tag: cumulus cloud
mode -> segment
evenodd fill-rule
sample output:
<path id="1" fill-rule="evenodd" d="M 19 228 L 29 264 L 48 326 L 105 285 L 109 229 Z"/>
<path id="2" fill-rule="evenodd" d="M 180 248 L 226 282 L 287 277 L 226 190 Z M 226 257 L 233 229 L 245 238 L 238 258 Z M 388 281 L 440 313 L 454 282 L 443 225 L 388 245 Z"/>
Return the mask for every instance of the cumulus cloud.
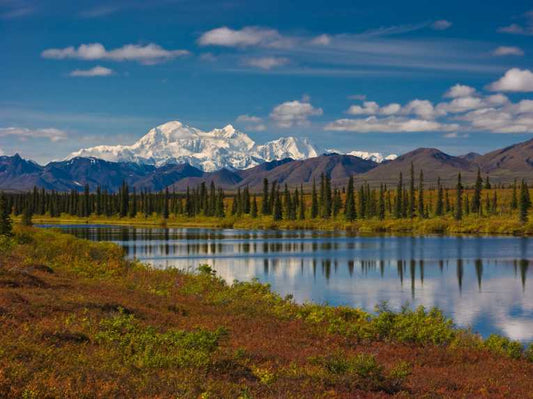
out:
<path id="1" fill-rule="evenodd" d="M 507 56 L 511 55 L 516 56 L 523 56 L 524 52 L 521 48 L 512 46 L 499 46 L 491 53 L 495 56 Z"/>
<path id="2" fill-rule="evenodd" d="M 289 59 L 284 57 L 259 57 L 253 58 L 246 59 L 244 63 L 249 66 L 250 66 L 262 69 L 267 70 L 285 65 L 289 63 Z"/>
<path id="3" fill-rule="evenodd" d="M 325 130 L 342 131 L 348 131 L 362 133 L 376 132 L 389 133 L 433 131 L 431 132 L 447 132 L 443 137 L 450 138 L 460 138 L 473 131 L 484 131 L 494 133 L 533 133 L 533 100 L 525 99 L 514 103 L 505 95 L 501 93 L 491 94 L 480 93 L 470 86 L 456 84 L 443 94 L 450 100 L 435 104 L 427 100 L 414 99 L 403 105 L 392 103 L 382 106 L 374 101 L 365 101 L 360 105 L 352 105 L 346 112 L 352 115 L 361 117 L 338 119 L 326 125 Z M 517 87 L 516 83 L 503 81 L 503 84 L 509 84 L 508 89 Z M 461 135 L 457 134 L 457 130 L 464 131 Z M 525 88 L 523 84 L 518 86 Z"/>
<path id="4" fill-rule="evenodd" d="M 373 115 L 379 112 L 380 108 L 378 104 L 374 101 L 365 101 L 362 106 L 356 105 L 351 105 L 347 111 L 348 114 L 355 115 Z"/>
<path id="5" fill-rule="evenodd" d="M 430 101 L 416 99 L 411 101 L 403 107 L 397 103 L 391 103 L 382 107 L 377 103 L 373 101 L 367 101 L 363 102 L 362 106 L 358 105 L 351 105 L 346 112 L 351 115 L 414 115 L 422 119 L 434 119 L 437 113 L 433 105 Z"/>
<path id="6" fill-rule="evenodd" d="M 152 43 L 145 45 L 128 44 L 116 49 L 108 50 L 100 43 L 92 43 L 88 44 L 82 44 L 78 47 L 54 48 L 44 50 L 41 54 L 42 58 L 57 59 L 103 60 L 122 61 L 137 61 L 146 64 L 151 64 L 168 60 L 190 54 L 188 50 L 167 50 L 156 44 Z"/>
<path id="7" fill-rule="evenodd" d="M 48 139 L 53 142 L 56 142 L 67 138 L 67 132 L 54 128 L 34 129 L 15 127 L 8 127 L 6 128 L 0 128 L 0 137 L 4 137 L 11 136 L 16 137 L 22 140 L 26 140 L 32 138 L 44 138 Z"/>
<path id="8" fill-rule="evenodd" d="M 444 97 L 452 98 L 467 97 L 472 96 L 476 93 L 475 89 L 471 87 L 466 85 L 457 84 L 453 86 L 444 94 Z"/>
<path id="9" fill-rule="evenodd" d="M 435 121 L 426 120 L 402 117 L 393 117 L 379 118 L 375 116 L 370 116 L 363 119 L 340 119 L 326 125 L 324 130 L 341 131 L 349 131 L 361 133 L 379 132 L 384 133 L 424 132 L 431 131 L 445 131 L 456 130 L 459 126 L 455 124 L 445 124 Z"/>
<path id="10" fill-rule="evenodd" d="M 522 70 L 518 68 L 512 68 L 505 73 L 503 77 L 489 85 L 488 89 L 492 91 L 526 92 L 530 92 L 533 91 L 533 73 L 529 70 L 526 69 Z"/>
<path id="11" fill-rule="evenodd" d="M 91 77 L 108 76 L 113 74 L 113 70 L 110 69 L 105 67 L 100 66 L 96 66 L 92 68 L 87 70 L 83 70 L 77 69 L 70 72 L 69 76 L 76 77 Z"/>
<path id="12" fill-rule="evenodd" d="M 473 97 L 462 97 L 453 99 L 450 103 L 442 103 L 438 104 L 437 109 L 439 111 L 443 111 L 443 113 L 459 113 L 475 109 L 481 108 L 485 106 L 485 102 L 481 98 L 477 97 Z"/>
<path id="13" fill-rule="evenodd" d="M 295 126 L 303 126 L 308 125 L 309 121 L 308 118 L 312 116 L 318 116 L 323 114 L 323 109 L 314 107 L 308 102 L 295 100 L 293 101 L 288 101 L 278 105 L 272 110 L 270 117 L 276 124 L 278 127 L 285 128 L 289 128 Z"/>
<path id="14" fill-rule="evenodd" d="M 289 44 L 290 40 L 283 37 L 277 30 L 253 26 L 243 28 L 239 30 L 232 29 L 226 26 L 223 26 L 203 33 L 197 41 L 199 45 L 204 46 L 244 47 L 258 46 L 259 47 L 285 47 Z"/>
<path id="15" fill-rule="evenodd" d="M 411 101 L 403 107 L 403 113 L 408 115 L 412 114 L 422 119 L 432 119 L 437 116 L 437 112 L 435 108 L 431 102 L 427 100 L 422 100 L 416 99 Z"/>
<path id="16" fill-rule="evenodd" d="M 445 30 L 451 27 L 452 25 L 453 24 L 449 21 L 442 19 L 443 20 L 438 20 L 432 23 L 431 26 L 434 30 Z"/>

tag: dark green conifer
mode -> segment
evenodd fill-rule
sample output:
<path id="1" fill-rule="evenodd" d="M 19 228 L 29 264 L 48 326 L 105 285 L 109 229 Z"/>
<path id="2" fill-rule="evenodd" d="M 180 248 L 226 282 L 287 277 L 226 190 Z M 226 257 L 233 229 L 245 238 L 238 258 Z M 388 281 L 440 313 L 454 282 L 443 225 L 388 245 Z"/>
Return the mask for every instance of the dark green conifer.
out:
<path id="1" fill-rule="evenodd" d="M 457 178 L 456 193 L 455 214 L 455 219 L 458 220 L 462 220 L 463 214 L 463 208 L 462 210 L 463 204 L 462 205 L 463 197 L 463 187 L 461 181 L 461 174 L 459 173 Z"/>

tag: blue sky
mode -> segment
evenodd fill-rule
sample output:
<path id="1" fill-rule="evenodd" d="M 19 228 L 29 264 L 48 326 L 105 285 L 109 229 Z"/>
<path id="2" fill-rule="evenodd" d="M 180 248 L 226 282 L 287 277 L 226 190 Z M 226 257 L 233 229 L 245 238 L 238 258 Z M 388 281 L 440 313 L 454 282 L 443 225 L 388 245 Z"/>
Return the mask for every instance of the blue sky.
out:
<path id="1" fill-rule="evenodd" d="M 131 144 L 153 126 L 175 119 L 207 131 L 231 123 L 260 143 L 288 135 L 309 137 L 317 146 L 345 151 L 358 150 L 401 153 L 422 146 L 437 147 L 454 155 L 472 151 L 484 152 L 531 138 L 533 131 L 533 12 L 524 1 L 484 1 L 409 2 L 385 1 L 364 2 L 344 1 L 191 1 L 187 0 L 121 1 L 58 1 L 0 0 L 0 151 L 5 154 L 18 153 L 41 162 L 63 158 L 73 150 L 100 144 Z"/>

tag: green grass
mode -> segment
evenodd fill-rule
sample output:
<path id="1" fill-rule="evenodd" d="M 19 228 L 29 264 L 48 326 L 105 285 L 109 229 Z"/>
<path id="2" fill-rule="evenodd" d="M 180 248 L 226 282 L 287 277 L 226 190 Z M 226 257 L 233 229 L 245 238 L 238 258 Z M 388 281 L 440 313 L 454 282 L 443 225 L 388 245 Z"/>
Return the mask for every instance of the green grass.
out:
<path id="1" fill-rule="evenodd" d="M 461 221 L 455 221 L 452 216 L 437 217 L 426 219 L 387 219 L 383 220 L 373 219 L 357 220 L 353 222 L 347 222 L 341 217 L 329 219 L 317 219 L 272 221 L 272 217 L 268 216 L 253 218 L 248 215 L 237 216 L 228 216 L 224 218 L 208 217 L 199 216 L 191 218 L 180 216 L 172 216 L 166 220 L 159 217 L 142 217 L 128 218 L 91 216 L 87 218 L 81 218 L 64 215 L 58 218 L 52 218 L 44 216 L 34 216 L 33 221 L 38 224 L 49 223 L 76 224 L 103 224 L 133 226 L 197 227 L 216 228 L 261 229 L 277 229 L 294 230 L 298 229 L 332 231 L 348 231 L 361 234 L 384 233 L 411 234 L 446 234 L 450 235 L 467 234 L 528 235 L 533 235 L 533 221 L 524 224 L 519 222 L 517 218 L 506 216 L 494 216 L 480 217 L 472 215 L 466 217 Z"/>

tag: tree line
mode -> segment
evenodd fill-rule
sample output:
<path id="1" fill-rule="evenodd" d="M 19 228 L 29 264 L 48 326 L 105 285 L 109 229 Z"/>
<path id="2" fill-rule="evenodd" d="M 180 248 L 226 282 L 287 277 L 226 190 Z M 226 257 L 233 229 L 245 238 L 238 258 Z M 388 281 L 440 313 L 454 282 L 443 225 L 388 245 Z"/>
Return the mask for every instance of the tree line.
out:
<path id="1" fill-rule="evenodd" d="M 460 221 L 465 215 L 491 216 L 500 213 L 506 208 L 510 212 L 517 211 L 521 221 L 526 222 L 532 204 L 527 183 L 523 180 L 512 185 L 510 201 L 504 205 L 498 195 L 501 190 L 492 190 L 488 176 L 484 181 L 479 170 L 473 189 L 466 191 L 459 173 L 454 189 L 445 188 L 439 178 L 434 189 L 426 190 L 423 169 L 415 177 L 415 169 L 412 164 L 407 184 L 401 172 L 396 186 L 392 187 L 382 184 L 372 189 L 368 183 L 361 183 L 356 191 L 354 177 L 350 177 L 346 186 L 333 187 L 330 176 L 322 174 L 319 182 L 313 181 L 310 191 L 305 194 L 302 186 L 291 190 L 286 184 L 282 186 L 277 182 L 264 179 L 262 193 L 251 193 L 248 187 L 240 188 L 229 196 L 212 182 L 208 186 L 205 182 L 192 189 L 188 187 L 185 193 L 170 192 L 168 188 L 154 193 L 147 190 L 138 191 L 124 182 L 116 193 L 98 187 L 93 193 L 86 184 L 83 191 L 58 192 L 35 188 L 28 193 L 4 194 L 0 195 L 0 233 L 10 230 L 10 214 L 22 215 L 23 224 L 31 224 L 32 215 L 46 215 L 58 217 L 64 214 L 80 217 L 96 216 L 143 217 L 157 216 L 167 220 L 171 215 L 190 217 L 202 216 L 223 218 L 229 214 L 233 216 L 249 215 L 254 218 L 261 216 L 271 216 L 274 221 L 291 220 L 343 218 L 347 221 L 376 218 L 382 220 L 387 218 L 404 219 L 439 217 L 449 215 Z"/>

